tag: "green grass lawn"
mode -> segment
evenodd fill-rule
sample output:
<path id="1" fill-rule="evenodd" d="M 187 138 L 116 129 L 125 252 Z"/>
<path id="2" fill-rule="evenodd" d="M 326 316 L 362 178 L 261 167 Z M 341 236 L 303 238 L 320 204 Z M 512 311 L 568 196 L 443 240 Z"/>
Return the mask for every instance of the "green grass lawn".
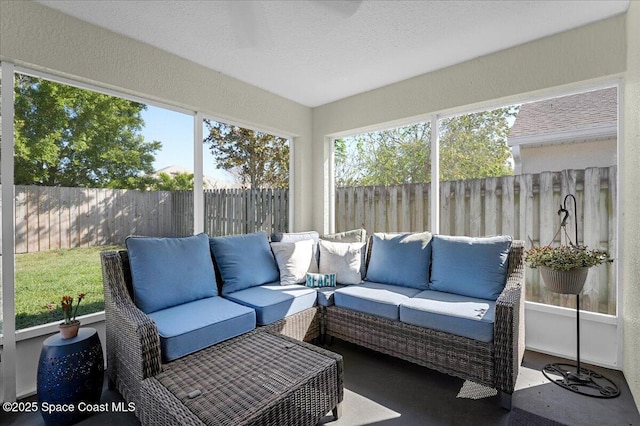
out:
<path id="1" fill-rule="evenodd" d="M 63 295 L 68 295 L 74 297 L 74 308 L 78 294 L 85 293 L 86 297 L 80 305 L 77 315 L 79 316 L 104 310 L 104 301 L 102 283 L 102 274 L 99 253 L 104 250 L 120 248 L 112 246 L 99 246 L 101 247 L 52 250 L 35 253 L 16 254 L 16 285 L 15 289 L 16 315 L 16 330 L 52 322 L 61 322 L 63 318 L 60 302 Z M 55 304 L 55 309 L 51 310 L 47 308 L 47 304 Z"/>

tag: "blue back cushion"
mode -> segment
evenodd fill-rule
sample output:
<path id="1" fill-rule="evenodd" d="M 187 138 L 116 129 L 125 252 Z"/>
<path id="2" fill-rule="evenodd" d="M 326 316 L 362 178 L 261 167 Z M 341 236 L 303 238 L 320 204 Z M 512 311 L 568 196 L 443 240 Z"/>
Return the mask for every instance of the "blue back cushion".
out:
<path id="1" fill-rule="evenodd" d="M 371 250 L 371 255 L 366 275 L 366 281 L 415 288 L 424 290 L 428 289 L 432 234 L 428 232 L 421 233 L 410 233 L 396 234 L 374 233 Z"/>
<path id="2" fill-rule="evenodd" d="M 210 238 L 210 247 L 219 270 L 223 281 L 222 294 L 226 295 L 230 293 L 255 286 L 278 281 L 280 277 L 276 261 L 271 251 L 266 233 L 260 232 L 251 234 Z"/>
<path id="3" fill-rule="evenodd" d="M 208 297 L 218 295 L 213 264 L 209 250 L 208 237 L 205 233 L 199 235 L 181 238 L 163 238 L 129 237 L 125 241 L 129 256 L 135 304 L 145 313 L 151 313 L 159 310 Z"/>
<path id="4" fill-rule="evenodd" d="M 504 236 L 481 238 L 442 236 L 434 236 L 433 243 L 432 272 L 431 289 L 472 297 L 491 300 L 496 300 L 504 288 L 508 267 L 508 256 L 512 240 L 511 236 Z"/>

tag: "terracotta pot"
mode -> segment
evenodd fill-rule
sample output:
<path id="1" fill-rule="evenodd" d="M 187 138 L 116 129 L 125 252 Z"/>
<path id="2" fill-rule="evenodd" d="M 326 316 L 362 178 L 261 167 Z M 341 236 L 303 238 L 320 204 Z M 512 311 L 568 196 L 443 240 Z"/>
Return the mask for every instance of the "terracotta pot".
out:
<path id="1" fill-rule="evenodd" d="M 547 267 L 541 266 L 540 271 L 544 282 L 547 288 L 553 292 L 565 294 L 579 294 L 582 290 L 588 275 L 589 267 L 581 267 L 566 271 L 559 271 L 551 269 Z"/>
<path id="2" fill-rule="evenodd" d="M 80 325 L 80 320 L 75 320 L 70 323 L 66 324 L 62 322 L 59 326 L 60 332 L 62 339 L 68 339 L 76 337 L 78 333 Z"/>

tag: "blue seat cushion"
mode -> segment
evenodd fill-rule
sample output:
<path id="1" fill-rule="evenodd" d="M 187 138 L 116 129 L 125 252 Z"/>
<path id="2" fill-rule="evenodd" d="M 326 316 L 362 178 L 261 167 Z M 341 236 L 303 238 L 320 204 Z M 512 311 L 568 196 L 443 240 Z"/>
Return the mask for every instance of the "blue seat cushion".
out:
<path id="1" fill-rule="evenodd" d="M 378 283 L 367 282 L 363 284 L 347 286 L 336 290 L 334 294 L 334 304 L 336 306 L 394 320 L 399 320 L 399 306 L 404 302 L 419 293 L 420 290 L 408 287 Z"/>
<path id="2" fill-rule="evenodd" d="M 258 231 L 258 233 L 210 238 L 210 247 L 223 281 L 222 294 L 225 295 L 233 292 L 279 280 L 280 276 L 276 261 L 271 250 L 266 233 Z"/>
<path id="3" fill-rule="evenodd" d="M 337 285 L 334 287 L 328 287 L 316 288 L 317 294 L 317 304 L 321 306 L 325 306 L 325 307 L 334 305 L 334 295 L 335 291 L 346 286 L 342 285 Z"/>
<path id="4" fill-rule="evenodd" d="M 218 293 L 212 259 L 209 250 L 208 237 L 205 233 L 199 235 L 181 238 L 166 238 L 128 237 L 125 241 L 129 257 L 132 280 L 134 299 L 135 304 L 146 314 L 203 298 L 216 296 Z"/>
<path id="5" fill-rule="evenodd" d="M 374 233 L 372 239 L 371 254 L 366 274 L 366 281 L 416 288 L 422 290 L 428 289 L 429 281 L 429 273 L 431 254 L 431 242 L 432 236 L 429 232 L 417 233 L 390 234 L 382 233 Z"/>
<path id="6" fill-rule="evenodd" d="M 217 296 L 195 301 L 172 307 L 149 314 L 149 316 L 156 324 L 160 338 L 162 359 L 165 363 L 205 348 L 209 346 L 234 337 L 254 329 L 256 325 L 256 318 L 254 310 Z"/>
<path id="7" fill-rule="evenodd" d="M 317 294 L 315 289 L 300 285 L 295 284 L 282 286 L 276 282 L 270 284 L 250 288 L 228 294 L 225 297 L 233 301 L 254 309 L 256 313 L 256 320 L 258 325 L 266 325 L 307 309 L 316 305 Z"/>
<path id="8" fill-rule="evenodd" d="M 495 301 L 475 298 L 436 291 L 426 290 L 403 302 L 400 306 L 400 321 L 410 324 L 441 331 L 465 337 L 484 342 L 492 342 L 494 334 Z"/>
<path id="9" fill-rule="evenodd" d="M 496 300 L 505 286 L 508 267 L 508 257 L 512 240 L 510 236 L 504 236 L 480 238 L 444 236 L 434 236 L 433 243 L 432 274 L 430 289 L 483 299 Z"/>

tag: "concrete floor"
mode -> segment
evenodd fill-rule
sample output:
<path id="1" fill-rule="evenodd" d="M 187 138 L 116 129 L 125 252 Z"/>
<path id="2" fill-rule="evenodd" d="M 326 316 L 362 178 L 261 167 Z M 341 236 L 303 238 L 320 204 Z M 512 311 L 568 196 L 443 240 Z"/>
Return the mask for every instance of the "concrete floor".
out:
<path id="1" fill-rule="evenodd" d="M 500 408 L 496 396 L 476 400 L 456 397 L 465 381 L 418 366 L 342 342 L 337 341 L 327 348 L 344 355 L 345 381 L 345 395 L 342 407 L 342 417 L 336 421 L 328 415 L 320 423 L 333 426 L 377 425 L 381 426 L 440 425 L 571 425 L 640 425 L 640 416 L 621 372 L 584 365 L 605 375 L 614 381 L 621 389 L 621 396 L 611 399 L 603 399 L 581 396 L 549 382 L 540 371 L 545 364 L 559 359 L 533 352 L 527 352 L 517 382 L 517 389 L 513 397 L 513 407 L 510 412 Z M 78 425 L 139 425 L 133 413 L 103 413 L 84 420 Z M 1 412 L 0 425 L 45 425 L 39 413 L 12 415 Z M 103 401 L 121 401 L 119 394 L 104 389 Z"/>

